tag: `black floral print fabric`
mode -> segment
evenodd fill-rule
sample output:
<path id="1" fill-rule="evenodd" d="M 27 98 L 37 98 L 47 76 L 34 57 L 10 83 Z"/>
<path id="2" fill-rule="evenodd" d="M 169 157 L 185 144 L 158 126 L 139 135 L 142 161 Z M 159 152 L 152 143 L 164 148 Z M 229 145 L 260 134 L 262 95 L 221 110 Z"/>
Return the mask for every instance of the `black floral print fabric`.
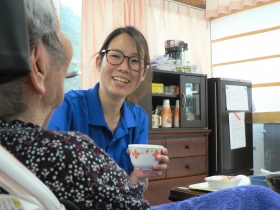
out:
<path id="1" fill-rule="evenodd" d="M 81 133 L 72 131 L 66 132 L 47 130 L 36 126 L 19 121 L 15 121 L 11 123 L 0 121 L 0 143 L 44 183 L 45 183 L 58 199 L 64 199 L 72 201 L 82 210 L 93 209 L 149 209 L 149 205 L 147 201 L 143 199 L 144 182 L 139 182 L 130 188 L 128 174 L 123 170 L 101 149 L 87 136 Z M 0 193 L 5 193 L 3 192 L 0 187 Z"/>

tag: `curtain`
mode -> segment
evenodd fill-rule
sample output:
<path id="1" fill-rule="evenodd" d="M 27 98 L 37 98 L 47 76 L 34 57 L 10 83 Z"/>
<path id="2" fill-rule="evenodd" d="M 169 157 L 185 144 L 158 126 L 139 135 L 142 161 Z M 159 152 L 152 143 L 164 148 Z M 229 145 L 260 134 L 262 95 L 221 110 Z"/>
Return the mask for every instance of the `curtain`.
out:
<path id="1" fill-rule="evenodd" d="M 232 9 L 238 9 L 236 10 L 242 9 L 245 5 L 250 6 L 257 6 L 255 5 L 259 2 L 268 2 L 271 0 L 207 0 L 206 3 L 206 18 L 209 19 L 215 17 L 219 17 L 217 16 L 221 13 L 226 14 L 230 14 Z"/>
<path id="2" fill-rule="evenodd" d="M 131 25 L 139 29 L 149 41 L 149 47 L 152 52 L 156 49 L 156 36 L 154 36 L 156 26 L 149 0 L 93 0 L 83 0 L 82 15 L 82 57 L 81 61 L 82 77 L 82 88 L 85 89 L 92 87 L 95 83 L 99 81 L 99 74 L 96 68 L 94 55 L 98 52 L 103 42 L 109 33 L 116 28 Z M 152 0 L 157 3 L 158 1 Z"/>
<path id="3" fill-rule="evenodd" d="M 210 32 L 209 21 L 205 17 L 205 11 L 194 9 L 171 2 L 160 0 L 83 0 L 82 13 L 82 45 L 81 68 L 82 72 L 81 77 L 81 89 L 91 88 L 95 83 L 99 81 L 99 75 L 96 68 L 94 55 L 98 52 L 103 42 L 109 33 L 116 28 L 131 25 L 139 29 L 146 38 L 148 43 L 151 59 L 155 56 L 165 54 L 164 41 L 170 39 L 177 39 L 185 41 L 189 44 L 189 57 L 191 62 L 196 64 L 200 70 L 200 73 L 207 73 L 211 72 L 210 46 Z"/>

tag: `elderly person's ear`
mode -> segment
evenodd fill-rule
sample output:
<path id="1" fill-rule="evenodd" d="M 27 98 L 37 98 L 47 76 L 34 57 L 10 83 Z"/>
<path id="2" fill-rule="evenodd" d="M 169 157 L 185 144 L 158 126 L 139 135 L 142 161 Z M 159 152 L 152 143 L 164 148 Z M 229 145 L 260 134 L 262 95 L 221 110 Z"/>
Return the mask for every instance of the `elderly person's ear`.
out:
<path id="1" fill-rule="evenodd" d="M 38 94 L 43 95 L 45 92 L 45 87 L 44 82 L 47 74 L 47 70 L 48 70 L 50 66 L 49 63 L 50 62 L 49 55 L 41 41 L 39 43 L 32 52 L 31 55 L 30 61 L 31 69 L 30 77 L 34 88 L 38 93 Z"/>

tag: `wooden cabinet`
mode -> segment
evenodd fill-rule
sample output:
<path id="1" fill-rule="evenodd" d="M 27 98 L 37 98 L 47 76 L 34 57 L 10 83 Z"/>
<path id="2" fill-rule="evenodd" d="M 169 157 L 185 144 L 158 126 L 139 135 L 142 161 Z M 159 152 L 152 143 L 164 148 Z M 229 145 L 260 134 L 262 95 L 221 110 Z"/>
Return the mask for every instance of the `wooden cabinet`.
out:
<path id="1" fill-rule="evenodd" d="M 176 186 L 183 186 L 197 183 L 204 182 L 204 178 L 208 176 L 208 136 L 211 130 L 198 130 L 176 129 L 175 128 L 166 130 L 160 129 L 150 131 L 149 136 L 149 144 L 157 144 L 162 145 L 168 149 L 168 155 L 170 159 L 167 170 L 162 175 L 162 176 L 150 178 L 148 188 L 145 192 L 144 197 L 152 205 L 157 205 L 170 202 L 168 199 L 169 189 Z"/>
<path id="2" fill-rule="evenodd" d="M 180 107 L 179 111 L 180 117 L 180 128 L 193 129 L 208 129 L 207 108 L 207 75 L 201 74 L 186 73 L 182 72 L 178 72 L 159 70 L 153 70 L 153 83 L 160 83 L 166 86 L 171 86 L 171 85 L 179 87 L 179 94 L 161 93 L 163 94 L 153 93 L 152 92 L 151 88 L 148 92 L 143 98 L 139 100 L 139 105 L 144 108 L 149 118 L 150 128 L 152 129 L 151 125 L 152 125 L 151 121 L 152 113 L 154 113 L 157 108 L 163 105 L 163 99 L 169 99 L 171 108 L 175 108 L 176 100 L 179 100 Z M 146 84 L 147 81 L 145 81 L 140 84 L 140 86 L 135 93 L 136 96 L 140 95 L 141 91 Z"/>
<path id="3" fill-rule="evenodd" d="M 159 94 L 153 93 L 151 88 L 143 98 L 139 100 L 139 105 L 144 108 L 149 118 L 150 129 L 149 136 L 149 144 L 153 144 L 162 145 L 168 149 L 168 155 L 170 159 L 167 170 L 160 176 L 150 178 L 148 189 L 145 191 L 144 198 L 148 200 L 151 205 L 157 205 L 170 202 L 168 199 L 169 191 L 172 187 L 188 185 L 206 181 L 204 179 L 208 174 L 208 138 L 210 131 L 208 129 L 207 94 L 207 75 L 189 73 L 158 70 L 153 70 L 153 83 L 161 83 L 165 86 L 179 86 L 179 94 Z M 180 108 L 180 128 L 152 128 L 151 118 L 156 108 L 163 105 L 163 99 L 169 99 L 171 107 L 175 106 L 177 100 L 179 100 Z M 140 94 L 147 82 L 148 81 L 144 80 L 134 94 L 137 98 Z"/>

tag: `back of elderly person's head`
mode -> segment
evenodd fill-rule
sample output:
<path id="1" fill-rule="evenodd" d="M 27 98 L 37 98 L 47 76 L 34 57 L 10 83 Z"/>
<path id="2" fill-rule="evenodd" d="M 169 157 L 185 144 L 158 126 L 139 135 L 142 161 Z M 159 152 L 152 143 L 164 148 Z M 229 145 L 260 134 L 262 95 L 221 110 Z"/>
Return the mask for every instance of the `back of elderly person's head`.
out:
<path id="1" fill-rule="evenodd" d="M 43 43 L 49 53 L 50 57 L 51 66 L 55 69 L 59 70 L 63 63 L 65 56 L 64 49 L 61 43 L 60 38 L 58 33 L 59 27 L 59 23 L 54 9 L 49 0 L 24 0 L 26 17 L 27 22 L 29 39 L 30 51 L 32 53 L 37 45 L 41 42 Z M 0 121 L 10 117 L 15 116 L 25 111 L 25 106 L 22 102 L 22 83 L 21 79 L 16 80 L 0 86 Z"/>

